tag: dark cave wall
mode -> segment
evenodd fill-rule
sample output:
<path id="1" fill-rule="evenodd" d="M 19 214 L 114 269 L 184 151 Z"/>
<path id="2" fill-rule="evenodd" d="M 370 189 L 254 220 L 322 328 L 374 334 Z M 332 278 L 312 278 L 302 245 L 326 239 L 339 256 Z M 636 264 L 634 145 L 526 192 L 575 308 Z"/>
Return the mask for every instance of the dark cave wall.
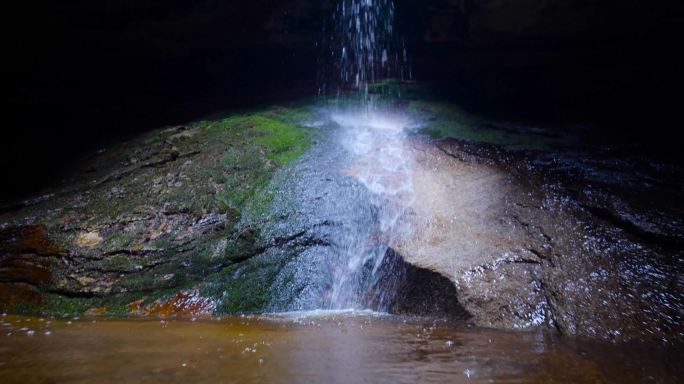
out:
<path id="1" fill-rule="evenodd" d="M 0 169 L 11 187 L 3 190 L 0 200 L 11 200 L 39 190 L 41 186 L 59 177 L 59 170 L 99 147 L 134 134 L 161 126 L 179 124 L 218 110 L 248 108 L 258 103 L 278 102 L 290 98 L 310 94 L 315 87 L 316 50 L 315 43 L 322 25 L 325 2 L 315 1 L 168 1 L 107 0 L 103 1 L 63 1 L 40 4 L 26 2 L 7 7 L 2 16 L 2 44 L 8 55 L 0 63 L 3 84 L 2 97 L 9 114 L 6 118 L 7 135 L 0 145 Z"/>
<path id="2" fill-rule="evenodd" d="M 577 124 L 590 126 L 595 134 L 607 140 L 617 140 L 640 145 L 640 149 L 669 161 L 677 158 L 679 133 L 675 123 L 679 117 L 679 96 L 684 89 L 684 52 L 678 48 L 680 31 L 684 25 L 684 3 L 672 0 L 653 2 L 641 0 L 626 1 L 610 0 L 593 1 L 585 0 L 451 0 L 432 3 L 424 8 L 416 2 L 404 1 L 406 11 L 400 15 L 399 22 L 411 37 L 415 73 L 422 81 L 433 82 L 435 91 L 476 112 L 506 119 L 517 119 L 533 123 L 558 125 Z M 421 27 L 411 21 L 419 13 L 423 21 Z"/>
<path id="3" fill-rule="evenodd" d="M 180 103 L 203 96 L 250 96 L 258 100 L 277 89 L 308 89 L 315 82 L 317 42 L 335 1 L 291 0 L 217 1 L 155 1 L 113 0 L 94 2 L 72 0 L 39 4 L 29 2 L 7 8 L 3 16 L 3 46 L 9 54 L 1 63 L 5 86 L 4 100 L 17 108 L 46 108 L 58 102 L 82 105 L 81 112 L 87 112 L 89 105 L 96 104 L 95 110 L 108 108 L 118 104 L 127 109 L 142 103 L 146 106 L 169 99 Z M 652 61 L 662 79 L 677 78 L 677 62 L 663 58 L 678 58 L 678 32 L 684 24 L 684 7 L 679 1 L 663 0 L 655 4 L 640 0 L 625 1 L 611 0 L 396 0 L 398 29 L 406 38 L 414 56 L 417 79 L 447 80 L 461 73 L 463 78 L 476 69 L 504 70 L 522 68 L 561 67 L 573 57 L 591 54 L 614 58 L 612 64 L 623 64 L 614 74 L 639 61 Z"/>
<path id="4" fill-rule="evenodd" d="M 80 112 L 118 107 L 147 109 L 154 108 L 156 103 L 187 102 L 197 98 L 222 96 L 242 99 L 279 88 L 308 85 L 310 70 L 316 66 L 309 56 L 313 51 L 321 10 L 303 2 L 296 7 L 291 2 L 265 1 L 237 2 L 207 1 L 141 1 L 120 0 L 97 2 L 73 1 L 53 2 L 32 10 L 28 3 L 6 15 L 4 28 L 7 50 L 12 53 L 1 65 L 10 87 L 7 99 L 19 108 L 48 108 L 56 103 L 67 105 L 81 104 Z"/>
<path id="5" fill-rule="evenodd" d="M 430 19 L 430 29 L 425 37 L 432 40 L 444 40 L 467 39 L 476 44 L 495 44 L 525 40 L 587 40 L 629 39 L 669 29 L 673 32 L 681 27 L 682 17 L 682 3 L 674 0 L 663 0 L 656 3 L 640 0 L 523 0 L 512 1 L 491 0 L 448 0 L 433 3 Z M 463 36 L 463 26 L 456 25 L 464 18 L 467 23 L 467 36 Z"/>
<path id="6" fill-rule="evenodd" d="M 177 124 L 220 109 L 246 108 L 259 103 L 277 102 L 315 93 L 318 50 L 316 43 L 336 1 L 297 0 L 201 1 L 111 0 L 94 2 L 74 0 L 44 3 L 26 2 L 6 6 L 2 15 L 2 45 L 7 54 L 0 64 L 3 85 L 2 100 L 10 112 L 6 120 L 7 138 L 2 142 L 0 168 L 11 186 L 2 196 L 35 192 L 46 179 L 55 175 L 55 168 L 113 140 L 162 125 Z M 642 110 L 638 119 L 625 118 L 627 124 L 650 123 L 652 116 L 670 116 L 678 107 L 673 96 L 683 88 L 681 69 L 684 60 L 676 37 L 684 22 L 681 1 L 665 0 L 657 2 L 604 0 L 397 0 L 397 30 L 404 35 L 412 57 L 415 78 L 433 83 L 438 93 L 489 112 L 513 111 L 548 118 L 575 120 L 598 119 L 607 122 L 624 116 L 624 109 Z"/>
<path id="7" fill-rule="evenodd" d="M 155 1 L 113 0 L 93 2 L 71 0 L 43 4 L 25 3 L 8 8 L 3 17 L 3 45 L 9 54 L 1 63 L 5 102 L 18 111 L 50 110 L 75 117 L 106 112 L 116 117 L 135 115 L 136 120 L 155 108 L 167 112 L 169 107 L 192 109 L 189 105 L 224 98 L 243 106 L 283 91 L 306 93 L 315 90 L 317 46 L 323 26 L 336 1 L 292 0 L 217 1 Z M 531 88 L 538 93 L 582 94 L 615 86 L 624 88 L 656 82 L 663 89 L 681 85 L 681 54 L 676 36 L 684 23 L 684 7 L 679 1 L 663 0 L 655 4 L 642 0 L 623 1 L 613 0 L 396 0 L 398 29 L 405 37 L 413 55 L 416 79 L 445 82 L 463 92 L 492 97 L 524 93 Z"/>
<path id="8" fill-rule="evenodd" d="M 576 105 L 596 114 L 590 104 L 600 100 L 610 116 L 615 112 L 605 102 L 606 97 L 622 98 L 616 105 L 633 100 L 641 102 L 657 99 L 663 108 L 672 106 L 672 94 L 683 87 L 683 79 L 680 68 L 684 60 L 677 37 L 684 24 L 684 3 L 668 0 L 655 3 L 638 0 L 633 1 L 531 0 L 510 1 L 492 0 L 451 0 L 433 6 L 423 16 L 425 23 L 422 30 L 413 30 L 417 64 L 416 72 L 426 80 L 433 79 L 447 85 L 453 93 L 482 101 L 502 101 L 520 107 L 517 102 L 550 102 Z"/>
<path id="9" fill-rule="evenodd" d="M 118 107 L 146 110 L 158 103 L 165 107 L 167 100 L 182 104 L 201 97 L 228 97 L 259 100 L 279 89 L 310 91 L 315 82 L 317 42 L 335 1 L 291 0 L 217 1 L 156 1 L 111 0 L 98 2 L 64 1 L 42 4 L 26 3 L 7 9 L 3 16 L 3 46 L 9 54 L 1 64 L 5 87 L 4 100 L 15 108 L 31 110 L 61 103 L 66 106 L 77 104 L 81 113 Z M 442 80 L 458 79 L 469 85 L 468 77 L 473 77 L 470 92 L 477 92 L 478 71 L 499 71 L 504 83 L 509 71 L 549 70 L 547 76 L 557 78 L 552 84 L 562 91 L 575 83 L 562 78 L 573 67 L 592 67 L 607 81 L 631 71 L 635 77 L 652 74 L 648 80 L 673 84 L 681 80 L 678 32 L 684 24 L 684 7 L 679 1 L 663 0 L 655 4 L 644 1 L 591 0 L 396 0 L 398 30 L 405 36 L 414 56 L 416 78 Z M 588 72 L 585 86 L 599 88 L 603 85 Z M 592 57 L 600 57 L 608 69 L 598 68 Z M 645 68 L 648 73 L 637 73 L 647 62 L 658 69 Z"/>

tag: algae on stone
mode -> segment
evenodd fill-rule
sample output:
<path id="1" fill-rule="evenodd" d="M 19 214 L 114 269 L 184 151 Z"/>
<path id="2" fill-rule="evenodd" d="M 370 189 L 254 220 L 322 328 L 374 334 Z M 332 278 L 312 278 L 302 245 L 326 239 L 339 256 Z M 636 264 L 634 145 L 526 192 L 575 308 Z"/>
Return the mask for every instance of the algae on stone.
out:
<path id="1" fill-rule="evenodd" d="M 504 122 L 496 121 L 468 113 L 458 106 L 442 102 L 413 100 L 409 104 L 409 110 L 419 116 L 422 122 L 419 132 L 435 139 L 451 138 L 470 142 L 496 145 L 510 151 L 545 151 L 563 143 L 557 136 L 538 131 L 530 127 Z"/>
<path id="2" fill-rule="evenodd" d="M 60 315 L 79 315 L 87 312 L 111 315 L 126 315 L 134 308 L 147 305 L 185 289 L 190 289 L 212 280 L 218 287 L 212 299 L 220 301 L 225 290 L 240 300 L 240 305 L 227 304 L 219 307 L 218 311 L 255 311 L 265 304 L 263 299 L 243 299 L 263 273 L 257 268 L 259 233 L 257 227 L 247 235 L 239 222 L 244 207 L 263 212 L 267 211 L 271 199 L 265 187 L 278 169 L 288 165 L 308 148 L 313 132 L 302 124 L 311 115 L 308 107 L 271 108 L 204 120 L 148 133 L 131 141 L 100 152 L 61 186 L 56 186 L 49 196 L 21 209 L 4 213 L 0 217 L 3 232 L 31 225 L 41 225 L 55 250 L 19 249 L 4 241 L 0 243 L 1 255 L 30 251 L 42 260 L 50 257 L 57 262 L 50 269 L 52 276 L 49 284 L 30 288 L 42 296 L 42 304 L 0 303 L 3 310 Z M 79 246 L 78 234 L 98 232 L 98 242 L 89 242 L 87 247 Z M 238 269 L 246 272 L 238 276 L 227 272 Z"/>

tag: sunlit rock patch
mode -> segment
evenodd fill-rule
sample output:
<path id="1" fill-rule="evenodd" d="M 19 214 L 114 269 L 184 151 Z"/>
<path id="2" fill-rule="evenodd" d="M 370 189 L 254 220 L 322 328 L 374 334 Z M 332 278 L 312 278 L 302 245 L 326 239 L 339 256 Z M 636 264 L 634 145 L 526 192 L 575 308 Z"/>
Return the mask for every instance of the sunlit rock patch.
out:
<path id="1" fill-rule="evenodd" d="M 414 235 L 396 246 L 408 261 L 440 272 L 456 283 L 460 302 L 473 316 L 476 323 L 486 326 L 522 328 L 545 324 L 563 333 L 612 340 L 657 340 L 661 342 L 677 342 L 682 336 L 681 294 L 684 283 L 681 278 L 681 252 L 672 247 L 672 239 L 682 235 L 676 214 L 681 211 L 681 206 L 671 206 L 669 215 L 660 210 L 659 219 L 674 224 L 666 230 L 667 236 L 654 236 L 634 229 L 641 212 L 650 212 L 639 206 L 622 206 L 635 213 L 622 223 L 588 209 L 584 199 L 572 191 L 580 185 L 586 191 L 600 193 L 606 183 L 612 183 L 611 194 L 631 198 L 649 193 L 654 188 L 646 186 L 628 188 L 609 179 L 592 185 L 561 172 L 533 165 L 537 154 L 528 153 L 502 152 L 495 147 L 470 144 L 466 141 L 442 140 L 433 147 L 414 144 L 416 164 L 422 171 L 413 173 L 417 190 L 430 191 L 421 194 L 432 198 L 415 199 L 414 214 L 408 219 L 416 223 Z M 660 188 L 658 193 L 676 196 L 676 191 Z M 586 157 L 597 156 L 586 152 Z"/>
<path id="2" fill-rule="evenodd" d="M 101 243 L 103 239 L 98 232 L 83 232 L 78 235 L 74 243 L 79 247 L 87 248 L 91 248 L 95 247 Z"/>

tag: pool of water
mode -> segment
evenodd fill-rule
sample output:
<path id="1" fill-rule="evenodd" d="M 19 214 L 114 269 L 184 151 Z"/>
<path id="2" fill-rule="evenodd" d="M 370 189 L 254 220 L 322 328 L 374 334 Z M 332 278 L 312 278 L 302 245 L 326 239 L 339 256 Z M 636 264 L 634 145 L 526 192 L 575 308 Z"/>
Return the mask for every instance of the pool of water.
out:
<path id="1" fill-rule="evenodd" d="M 475 328 L 429 319 L 399 317 L 367 312 L 326 311 L 245 317 L 233 317 L 190 320 L 143 320 L 88 318 L 69 318 L 61 319 L 3 316 L 0 328 L 0 375 L 2 383 L 70 383 L 87 382 L 112 383 L 135 382 L 184 383 L 193 382 L 232 383 L 295 383 L 314 382 L 337 383 L 408 383 L 421 382 L 458 383 L 641 382 L 683 382 L 682 349 L 637 345 L 613 345 L 572 340 L 541 332 L 507 332 Z"/>

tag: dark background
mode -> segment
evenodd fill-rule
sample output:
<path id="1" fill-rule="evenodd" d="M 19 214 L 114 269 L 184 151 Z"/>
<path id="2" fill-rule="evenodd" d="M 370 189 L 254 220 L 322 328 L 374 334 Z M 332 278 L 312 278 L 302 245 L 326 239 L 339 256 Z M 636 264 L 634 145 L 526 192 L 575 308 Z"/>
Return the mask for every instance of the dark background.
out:
<path id="1" fill-rule="evenodd" d="M 4 178 L 0 200 L 5 202 L 40 192 L 41 188 L 60 177 L 63 170 L 97 148 L 146 130 L 182 123 L 218 110 L 241 109 L 315 94 L 319 38 L 335 0 L 265 0 L 231 1 L 129 0 L 67 1 L 27 2 L 2 7 L 2 102 L 7 110 L 3 124 L 0 169 Z M 396 0 L 398 32 L 406 38 L 415 77 L 432 85 L 436 94 L 481 112 L 525 120 L 591 124 L 597 135 L 638 142 L 645 151 L 675 160 L 680 146 L 678 140 L 680 103 L 684 86 L 681 31 L 684 24 L 684 6 L 681 1 L 669 0 Z"/>

